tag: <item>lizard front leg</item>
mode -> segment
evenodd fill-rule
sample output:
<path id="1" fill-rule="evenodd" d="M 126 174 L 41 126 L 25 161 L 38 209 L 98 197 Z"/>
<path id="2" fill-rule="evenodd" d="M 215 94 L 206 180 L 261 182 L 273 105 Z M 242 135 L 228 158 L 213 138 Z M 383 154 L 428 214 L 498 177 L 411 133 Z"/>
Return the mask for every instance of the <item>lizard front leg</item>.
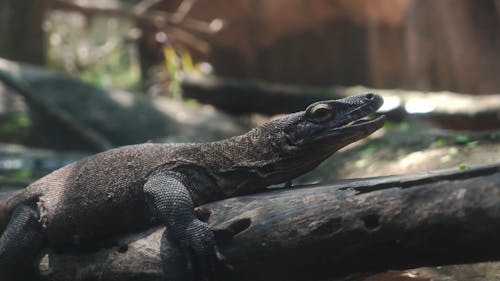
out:
<path id="1" fill-rule="evenodd" d="M 14 209 L 10 220 L 4 232 L 0 238 L 0 276 L 2 280 L 10 281 L 11 280 L 29 280 L 36 270 L 34 266 L 35 261 L 44 244 L 44 236 L 42 232 L 41 227 L 38 222 L 38 213 L 30 206 L 22 204 Z"/>
<path id="2" fill-rule="evenodd" d="M 211 228 L 205 223 L 199 220 L 196 216 L 190 193 L 184 184 L 173 175 L 165 174 L 155 174 L 149 178 L 144 187 L 147 202 L 151 208 L 155 216 L 159 218 L 167 227 L 167 237 L 174 249 L 171 250 L 180 252 L 184 258 L 184 269 L 177 268 L 182 265 L 177 261 L 168 262 L 164 267 L 165 272 L 168 276 L 169 280 L 215 280 L 215 268 L 218 252 L 213 232 Z M 175 249 L 177 244 L 178 249 Z"/>

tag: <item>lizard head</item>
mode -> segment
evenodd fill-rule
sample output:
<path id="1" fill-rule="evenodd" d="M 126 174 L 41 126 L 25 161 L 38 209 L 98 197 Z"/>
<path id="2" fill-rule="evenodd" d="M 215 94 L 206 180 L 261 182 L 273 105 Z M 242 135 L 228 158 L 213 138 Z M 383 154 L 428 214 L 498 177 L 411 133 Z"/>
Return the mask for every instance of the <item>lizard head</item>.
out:
<path id="1" fill-rule="evenodd" d="M 282 118 L 273 120 L 255 128 L 246 134 L 212 144 L 219 147 L 217 155 L 212 155 L 206 159 L 213 159 L 214 175 L 219 175 L 219 184 L 225 190 L 234 194 L 244 194 L 253 192 L 256 186 L 263 187 L 288 181 L 311 170 L 339 149 L 355 141 L 362 139 L 382 127 L 384 123 L 384 116 L 369 120 L 363 118 L 376 112 L 383 103 L 383 99 L 378 95 L 370 93 L 337 100 L 330 100 L 313 103 L 303 111 L 290 114 Z"/>
<path id="2" fill-rule="evenodd" d="M 363 138 L 369 135 L 383 126 L 384 122 L 384 115 L 372 120 L 362 119 L 375 112 L 383 105 L 383 99 L 378 95 L 371 93 L 367 94 L 352 96 L 342 99 L 316 102 L 307 107 L 306 110 L 289 116 L 288 126 L 284 127 L 284 135 L 292 149 L 311 148 L 333 152 L 353 142 Z"/>
<path id="3" fill-rule="evenodd" d="M 278 141 L 281 148 L 281 160 L 274 163 L 274 174 L 267 179 L 272 183 L 285 181 L 311 170 L 342 147 L 368 136 L 383 126 L 385 117 L 383 115 L 373 119 L 364 119 L 374 113 L 382 106 L 383 100 L 381 96 L 370 93 L 334 100 L 321 101 L 310 105 L 303 111 L 291 114 L 277 121 L 282 131 Z M 282 173 L 276 172 L 281 169 Z"/>

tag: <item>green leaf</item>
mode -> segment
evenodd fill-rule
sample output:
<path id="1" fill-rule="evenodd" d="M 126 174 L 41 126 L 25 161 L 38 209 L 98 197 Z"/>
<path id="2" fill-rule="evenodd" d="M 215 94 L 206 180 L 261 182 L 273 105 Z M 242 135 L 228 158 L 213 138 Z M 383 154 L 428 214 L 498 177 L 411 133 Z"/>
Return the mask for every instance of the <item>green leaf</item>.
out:
<path id="1" fill-rule="evenodd" d="M 461 144 L 465 144 L 470 141 L 470 137 L 466 135 L 457 135 L 454 140 L 456 142 L 454 143 Z"/>

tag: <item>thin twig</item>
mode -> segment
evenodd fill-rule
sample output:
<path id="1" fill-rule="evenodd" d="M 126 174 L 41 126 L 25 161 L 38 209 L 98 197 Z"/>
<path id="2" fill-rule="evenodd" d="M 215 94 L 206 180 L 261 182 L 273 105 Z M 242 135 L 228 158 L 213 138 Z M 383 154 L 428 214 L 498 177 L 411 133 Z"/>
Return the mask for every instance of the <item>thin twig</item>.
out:
<path id="1" fill-rule="evenodd" d="M 140 2 L 133 7 L 133 11 L 140 14 L 144 13 L 148 10 L 153 6 L 158 3 L 162 2 L 162 0 L 144 0 Z"/>
<path id="2" fill-rule="evenodd" d="M 189 12 L 190 12 L 197 0 L 186 0 L 182 1 L 177 10 L 174 14 L 172 18 L 172 19 L 174 22 L 179 23 L 183 22 Z"/>

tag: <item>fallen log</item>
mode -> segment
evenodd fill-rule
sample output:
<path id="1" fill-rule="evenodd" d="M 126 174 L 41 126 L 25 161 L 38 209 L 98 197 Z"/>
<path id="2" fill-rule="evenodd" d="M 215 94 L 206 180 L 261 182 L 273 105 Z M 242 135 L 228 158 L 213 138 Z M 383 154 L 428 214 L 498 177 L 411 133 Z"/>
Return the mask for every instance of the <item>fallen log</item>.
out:
<path id="1" fill-rule="evenodd" d="M 212 79 L 189 77 L 188 75 L 181 83 L 183 97 L 197 100 L 203 103 L 210 104 L 229 113 L 238 114 L 254 113 L 275 114 L 289 113 L 301 110 L 307 105 L 317 101 L 341 98 L 341 96 L 324 91 L 319 89 L 315 91 L 310 87 L 308 88 L 295 85 L 261 82 L 251 82 L 233 79 Z"/>
<path id="2" fill-rule="evenodd" d="M 235 114 L 241 114 L 257 112 L 270 115 L 275 114 L 288 113 L 302 110 L 305 105 L 321 100 L 336 99 L 363 92 L 375 92 L 383 96 L 385 102 L 380 111 L 387 115 L 390 120 L 400 121 L 406 116 L 410 115 L 431 121 L 442 127 L 463 130 L 488 130 L 500 128 L 500 98 L 496 95 L 471 95 L 448 92 L 424 92 L 395 89 L 393 90 L 368 88 L 359 86 L 351 87 L 315 87 L 285 84 L 214 78 L 202 78 L 186 77 L 181 84 L 184 97 L 198 100 L 203 103 L 211 104 L 225 111 Z"/>
<path id="3" fill-rule="evenodd" d="M 18 101 L 24 109 L 20 109 L 23 117 L 27 114 L 31 126 L 25 127 L 27 136 L 24 144 L 53 148 L 60 150 L 101 151 L 117 146 L 141 143 L 151 140 L 158 142 L 185 142 L 190 139 L 203 142 L 226 138 L 243 133 L 244 129 L 236 120 L 211 108 L 191 105 L 164 97 L 150 98 L 125 91 L 117 90 L 106 91 L 103 89 L 68 76 L 56 73 L 40 67 L 0 59 L 0 88 L 5 85 L 5 91 L 0 90 L 0 103 L 3 95 L 22 99 Z"/>
<path id="4" fill-rule="evenodd" d="M 429 172 L 418 174 L 341 181 L 336 183 L 280 189 L 260 194 L 234 198 L 202 205 L 202 213 L 209 214 L 208 223 L 217 227 L 236 229 L 240 231 L 233 239 L 221 243 L 221 248 L 234 270 L 219 280 L 321 280 L 349 275 L 353 273 L 371 273 L 394 269 L 404 269 L 426 266 L 467 263 L 491 260 L 500 260 L 500 252 L 496 246 L 500 241 L 500 163 L 472 168 Z M 161 241 L 164 229 L 160 227 L 139 233 L 116 239 L 114 245 L 93 252 L 51 253 L 49 257 L 50 263 L 42 272 L 52 280 L 162 280 L 160 247 L 165 248 L 166 258 L 172 253 L 167 241 Z"/>
<path id="5" fill-rule="evenodd" d="M 38 95 L 36 90 L 31 87 L 19 74 L 19 66 L 12 62 L 0 58 L 0 83 L 4 84 L 21 95 L 31 107 L 35 108 L 43 115 L 56 124 L 64 128 L 78 136 L 82 141 L 97 150 L 101 151 L 113 148 L 114 146 L 108 139 L 99 132 L 75 119 L 71 114 L 59 108 L 49 101 L 43 99 Z"/>

